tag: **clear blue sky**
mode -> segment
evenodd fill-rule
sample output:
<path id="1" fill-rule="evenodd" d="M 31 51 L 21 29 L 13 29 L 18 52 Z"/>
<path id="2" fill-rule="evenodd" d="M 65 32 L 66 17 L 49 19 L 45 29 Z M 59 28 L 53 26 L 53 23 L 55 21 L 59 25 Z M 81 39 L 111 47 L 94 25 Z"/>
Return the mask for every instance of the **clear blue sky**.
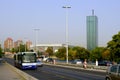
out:
<path id="1" fill-rule="evenodd" d="M 111 40 L 113 35 L 118 33 L 119 30 L 120 32 L 120 0 L 0 0 L 0 42 L 3 42 L 7 37 L 11 37 L 15 41 L 19 39 L 26 40 L 24 39 L 28 39 L 34 42 L 35 42 L 35 33 L 34 29 L 40 29 L 38 32 L 38 43 L 65 43 L 65 9 L 62 8 L 62 6 L 66 5 L 70 5 L 71 7 L 71 9 L 69 9 L 69 14 L 68 18 L 69 18 L 68 22 L 69 26 L 69 44 L 73 44 L 85 47 L 86 45 L 86 16 L 92 15 L 91 14 L 91 10 L 93 9 L 95 10 L 95 14 L 98 18 L 98 32 L 99 46 L 105 46 L 107 42 Z"/>

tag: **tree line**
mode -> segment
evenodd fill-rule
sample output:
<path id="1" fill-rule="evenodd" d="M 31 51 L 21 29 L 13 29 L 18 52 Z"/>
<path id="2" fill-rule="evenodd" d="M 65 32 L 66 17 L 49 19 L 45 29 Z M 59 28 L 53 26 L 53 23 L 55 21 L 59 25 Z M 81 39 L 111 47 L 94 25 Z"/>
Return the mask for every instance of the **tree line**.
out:
<path id="1" fill-rule="evenodd" d="M 77 59 L 81 59 L 83 60 L 85 59 L 95 61 L 96 59 L 100 61 L 103 60 L 113 61 L 118 62 L 120 61 L 120 32 L 118 32 L 118 34 L 113 35 L 112 40 L 111 40 L 108 42 L 106 47 L 97 47 L 94 49 L 90 51 L 84 48 L 79 46 L 71 47 L 68 48 L 68 53 L 69 51 L 68 56 L 69 60 Z M 67 48 L 63 47 L 59 49 L 58 50 L 55 54 L 55 55 L 57 58 L 65 60 L 66 58 L 66 49 Z"/>

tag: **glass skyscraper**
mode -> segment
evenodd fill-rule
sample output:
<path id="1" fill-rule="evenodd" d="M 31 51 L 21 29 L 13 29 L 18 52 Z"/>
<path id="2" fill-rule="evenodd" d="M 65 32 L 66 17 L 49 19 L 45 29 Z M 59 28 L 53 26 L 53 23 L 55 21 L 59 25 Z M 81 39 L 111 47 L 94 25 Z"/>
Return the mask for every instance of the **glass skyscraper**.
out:
<path id="1" fill-rule="evenodd" d="M 91 50 L 98 46 L 98 20 L 97 16 L 94 15 L 94 11 L 92 11 L 92 15 L 90 16 L 85 17 L 88 19 L 86 19 L 87 29 L 87 49 L 90 50 Z"/>

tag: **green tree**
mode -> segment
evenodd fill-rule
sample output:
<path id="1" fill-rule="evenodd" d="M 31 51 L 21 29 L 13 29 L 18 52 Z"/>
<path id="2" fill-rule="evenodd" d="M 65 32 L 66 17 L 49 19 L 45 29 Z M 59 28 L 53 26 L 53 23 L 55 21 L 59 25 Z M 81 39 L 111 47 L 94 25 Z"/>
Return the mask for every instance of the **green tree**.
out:
<path id="1" fill-rule="evenodd" d="M 11 52 L 14 53 L 15 52 L 15 48 L 12 48 Z"/>
<path id="2" fill-rule="evenodd" d="M 47 52 L 49 56 L 53 56 L 54 55 L 53 52 L 53 47 L 48 47 L 46 51 Z"/>
<path id="3" fill-rule="evenodd" d="M 24 52 L 25 50 L 25 45 L 21 44 L 16 48 L 14 49 L 16 53 L 19 52 Z M 27 52 L 27 49 L 26 50 Z"/>
<path id="4" fill-rule="evenodd" d="M 39 57 L 43 54 L 43 52 L 37 51 L 38 58 Z"/>
<path id="5" fill-rule="evenodd" d="M 72 50 L 72 48 L 69 48 L 69 52 L 68 57 L 69 55 L 69 60 L 74 60 L 76 57 L 76 51 Z"/>
<path id="6" fill-rule="evenodd" d="M 76 58 L 84 60 L 84 59 L 88 59 L 90 54 L 89 51 L 82 47 L 76 46 L 77 47 L 73 47 L 73 51 L 77 52 L 76 53 Z"/>
<path id="7" fill-rule="evenodd" d="M 110 60 L 110 51 L 111 50 L 107 49 L 102 53 L 102 58 L 105 60 Z"/>
<path id="8" fill-rule="evenodd" d="M 105 48 L 103 47 L 97 47 L 91 51 L 90 55 L 90 59 L 95 61 L 96 59 L 101 60 L 103 60 L 102 55 L 102 54 L 105 50 Z"/>
<path id="9" fill-rule="evenodd" d="M 2 56 L 2 48 L 0 46 L 0 59 Z"/>
<path id="10" fill-rule="evenodd" d="M 120 32 L 118 32 L 118 34 L 113 35 L 112 40 L 107 43 L 107 48 L 110 49 L 110 59 L 113 61 L 118 61 L 116 62 L 120 61 Z"/>
<path id="11" fill-rule="evenodd" d="M 57 58 L 62 59 L 60 60 L 65 60 L 66 58 L 66 48 L 64 47 L 61 48 L 60 47 L 56 53 L 55 53 Z"/>

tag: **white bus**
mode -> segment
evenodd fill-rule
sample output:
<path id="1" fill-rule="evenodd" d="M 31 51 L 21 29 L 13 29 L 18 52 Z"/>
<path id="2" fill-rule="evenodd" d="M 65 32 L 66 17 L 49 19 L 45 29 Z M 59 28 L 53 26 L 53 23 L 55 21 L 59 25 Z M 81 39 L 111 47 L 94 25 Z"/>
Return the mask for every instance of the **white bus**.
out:
<path id="1" fill-rule="evenodd" d="M 36 64 L 37 60 L 37 56 L 36 52 L 19 52 L 15 54 L 14 57 L 14 65 L 19 68 L 22 69 L 37 69 L 37 62 Z"/>

